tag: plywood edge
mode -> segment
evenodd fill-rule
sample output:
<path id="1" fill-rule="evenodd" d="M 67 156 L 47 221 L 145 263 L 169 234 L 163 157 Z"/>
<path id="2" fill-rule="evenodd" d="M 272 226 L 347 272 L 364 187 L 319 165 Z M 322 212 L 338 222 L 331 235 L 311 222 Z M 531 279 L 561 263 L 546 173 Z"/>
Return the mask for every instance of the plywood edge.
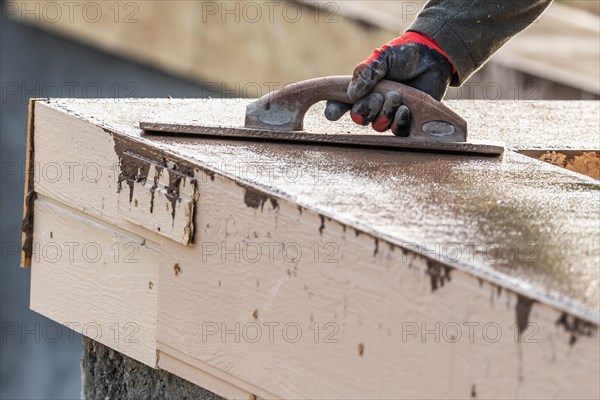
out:
<path id="1" fill-rule="evenodd" d="M 34 134 L 35 102 L 47 99 L 31 98 L 28 105 L 28 115 L 26 144 L 25 167 L 24 195 L 23 208 L 22 233 L 21 268 L 27 268 L 31 267 L 33 232 L 33 205 L 36 195 L 34 189 L 34 172 L 32 167 L 34 164 Z"/>
<path id="2" fill-rule="evenodd" d="M 198 386 L 206 389 L 220 396 L 230 399 L 243 399 L 254 400 L 261 398 L 276 399 L 278 397 L 259 388 L 241 380 L 216 368 L 204 363 L 177 350 L 157 340 L 158 368 L 163 369 Z"/>
<path id="3" fill-rule="evenodd" d="M 566 169 L 570 171 L 585 175 L 600 181 L 600 150 L 588 150 L 562 149 L 558 149 L 520 149 L 518 152 L 538 160 L 546 162 Z"/>

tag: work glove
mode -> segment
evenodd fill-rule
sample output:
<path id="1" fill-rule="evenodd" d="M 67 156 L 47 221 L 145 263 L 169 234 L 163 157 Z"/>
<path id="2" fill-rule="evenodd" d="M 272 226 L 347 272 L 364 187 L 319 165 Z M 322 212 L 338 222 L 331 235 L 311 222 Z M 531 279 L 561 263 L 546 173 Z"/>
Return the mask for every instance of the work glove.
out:
<path id="1" fill-rule="evenodd" d="M 407 32 L 372 52 L 369 58 L 357 65 L 347 91 L 348 96 L 355 104 L 349 104 L 328 100 L 324 114 L 329 121 L 337 121 L 350 109 L 352 121 L 360 125 L 367 125 L 371 122 L 373 130 L 381 132 L 391 129 L 396 136 L 408 136 L 410 124 L 410 109 L 402 104 L 400 93 L 391 91 L 384 96 L 378 93 L 369 93 L 381 79 L 396 81 L 423 91 L 438 100 L 442 99 L 449 85 L 455 69 L 442 49 L 432 40 L 418 32 Z"/>

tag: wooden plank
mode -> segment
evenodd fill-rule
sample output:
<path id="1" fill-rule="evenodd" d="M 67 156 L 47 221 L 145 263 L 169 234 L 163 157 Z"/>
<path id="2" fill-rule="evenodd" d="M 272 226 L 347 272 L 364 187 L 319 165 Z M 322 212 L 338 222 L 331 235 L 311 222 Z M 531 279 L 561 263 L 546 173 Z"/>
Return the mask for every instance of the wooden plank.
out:
<path id="1" fill-rule="evenodd" d="M 33 184 L 34 176 L 32 172 L 32 166 L 34 163 L 34 149 L 33 134 L 34 112 L 35 102 L 39 99 L 30 99 L 28 106 L 28 119 L 26 144 L 25 165 L 24 197 L 23 208 L 22 238 L 21 267 L 26 268 L 31 267 L 31 247 L 33 239 L 33 202 L 36 196 L 34 191 Z"/>
<path id="2" fill-rule="evenodd" d="M 35 202 L 34 252 L 32 258 L 31 291 L 30 305 L 31 309 L 105 345 L 152 367 L 156 367 L 156 339 L 157 301 L 159 287 L 158 272 L 158 244 L 116 228 L 41 196 Z"/>
<path id="3" fill-rule="evenodd" d="M 194 229 L 193 218 L 195 202 L 197 195 L 195 183 L 187 179 L 188 177 L 175 171 L 170 171 L 166 173 L 162 173 L 163 168 L 150 162 L 147 177 L 143 182 L 133 182 L 131 191 L 121 190 L 119 194 L 118 205 L 118 215 L 126 221 L 134 223 L 170 239 L 186 244 L 191 244 Z M 141 163 L 148 163 L 148 160 L 140 160 Z M 187 195 L 182 189 L 187 189 Z"/>
<path id="4" fill-rule="evenodd" d="M 42 138 L 52 137 L 36 150 L 36 173 L 35 192 L 49 197 L 89 215 L 106 221 L 118 227 L 147 236 L 154 241 L 159 241 L 159 235 L 186 244 L 190 244 L 193 234 L 194 199 L 197 195 L 194 182 L 187 176 L 164 165 L 160 159 L 143 159 L 131 154 L 127 146 L 112 138 L 112 134 L 99 127 L 78 119 L 62 120 L 43 103 L 38 103 L 37 111 L 39 116 L 35 123 L 35 135 Z M 142 228 L 149 229 L 152 233 L 144 232 Z"/>
<path id="5" fill-rule="evenodd" d="M 195 358 L 162 343 L 157 343 L 158 353 L 158 367 L 168 371 L 216 394 L 228 399 L 248 399 L 250 400 L 258 398 L 267 399 L 272 399 L 277 397 L 246 382 L 241 381 L 232 376 L 225 373 L 202 362 Z"/>
<path id="6" fill-rule="evenodd" d="M 568 170 L 589 176 L 600 181 L 600 151 L 593 151 L 565 149 L 547 149 L 543 150 L 535 149 L 523 149 L 518 151 L 528 156 L 559 166 Z"/>
<path id="7" fill-rule="evenodd" d="M 307 146 L 191 138 L 154 138 L 143 134 L 137 125 L 150 117 L 186 123 L 203 122 L 234 123 L 243 117 L 244 100 L 146 100 L 133 102 L 56 100 L 36 106 L 36 132 L 44 149 L 36 148 L 46 162 L 72 160 L 71 147 L 82 149 L 81 140 L 93 150 L 78 156 L 97 161 L 97 154 L 117 164 L 110 181 L 91 188 L 80 182 L 80 196 L 46 182 L 36 204 L 49 221 L 66 220 L 68 238 L 99 237 L 98 243 L 108 243 L 109 234 L 87 229 L 88 222 L 155 246 L 151 256 L 158 283 L 152 342 L 128 352 L 138 359 L 142 347 L 159 349 L 158 366 L 228 397 L 303 398 L 339 398 L 343 397 L 418 398 L 512 397 L 525 398 L 597 398 L 600 355 L 598 337 L 598 222 L 597 181 L 509 151 L 497 158 Z M 153 176 L 152 167 L 160 157 L 171 171 L 184 175 L 186 196 L 196 204 L 193 212 L 194 240 L 191 246 L 128 222 L 117 211 L 123 195 L 117 191 L 118 176 L 133 166 L 141 182 Z M 129 318 L 122 302 L 113 301 L 110 294 L 144 279 L 121 282 L 117 274 L 109 274 L 108 286 L 96 288 L 95 272 L 82 272 L 85 263 L 75 263 L 77 275 L 56 274 L 34 265 L 36 284 L 32 286 L 32 306 L 58 321 L 85 321 L 81 305 L 52 300 L 48 286 L 62 288 L 62 299 L 82 291 L 109 294 L 109 299 L 89 301 L 121 321 Z M 508 144 L 528 142 L 520 137 L 534 129 L 539 138 L 551 137 L 561 125 L 549 121 L 543 103 L 531 105 L 501 103 L 492 108 L 483 103 L 462 103 L 455 108 L 476 116 L 484 109 L 487 117 L 474 120 L 477 127 L 496 126 L 498 131 L 474 131 L 475 138 L 503 133 Z M 307 130 L 348 130 L 351 122 L 324 123 L 318 107 L 307 114 Z M 589 131 L 597 128 L 593 113 L 563 113 L 560 122 Z M 548 109 L 594 110 L 597 104 L 547 105 Z M 45 243 L 51 223 L 38 227 L 37 217 L 34 238 Z M 76 214 L 82 221 L 52 216 L 54 208 Z M 517 112 L 521 118 L 506 122 L 498 116 Z M 142 174 L 136 160 L 149 160 Z M 134 185 L 133 196 L 150 189 Z M 59 149 L 48 137 L 64 142 Z M 130 163 L 118 162 L 125 153 Z"/>
<path id="8" fill-rule="evenodd" d="M 196 372 L 189 376 L 202 376 L 206 370 L 216 369 L 230 376 L 225 380 L 249 382 L 269 393 L 268 398 L 468 398 L 473 393 L 484 398 L 533 398 L 560 397 L 595 398 L 599 359 L 596 333 L 570 346 L 571 334 L 559 323 L 562 313 L 454 269 L 447 270 L 401 247 L 327 219 L 314 212 L 279 199 L 265 198 L 264 206 L 253 208 L 244 202 L 249 192 L 229 179 L 199 179 L 201 196 L 196 224 L 201 227 L 197 245 L 189 249 L 168 241 L 161 246 L 158 345 L 173 348 L 197 361 Z M 178 374 L 181 370 L 166 365 L 167 370 Z M 583 372 L 582 365 L 589 365 L 591 370 Z"/>

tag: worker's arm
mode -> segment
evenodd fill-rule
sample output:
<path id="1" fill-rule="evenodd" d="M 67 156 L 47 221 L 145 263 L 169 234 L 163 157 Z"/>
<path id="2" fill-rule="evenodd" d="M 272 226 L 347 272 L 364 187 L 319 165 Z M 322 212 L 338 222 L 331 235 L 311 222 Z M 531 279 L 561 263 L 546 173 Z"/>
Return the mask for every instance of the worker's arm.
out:
<path id="1" fill-rule="evenodd" d="M 418 32 L 434 40 L 444 51 L 452 61 L 457 71 L 452 80 L 452 86 L 459 86 L 467 79 L 480 67 L 507 41 L 535 21 L 549 5 L 552 0 L 430 0 L 408 31 Z"/>
<path id="2" fill-rule="evenodd" d="M 356 102 L 352 105 L 329 101 L 325 113 L 329 120 L 338 120 L 350 107 L 352 119 L 363 126 L 372 123 L 375 130 L 382 131 L 391 128 L 394 133 L 402 136 L 407 134 L 410 117 L 410 111 L 400 103 L 400 97 L 393 94 L 384 97 L 378 94 L 367 95 L 380 79 L 390 79 L 422 90 L 438 100 L 443 97 L 449 85 L 459 86 L 480 67 L 508 40 L 531 24 L 548 6 L 552 0 L 430 0 L 407 32 L 378 49 L 355 68 L 348 90 L 348 96 Z"/>

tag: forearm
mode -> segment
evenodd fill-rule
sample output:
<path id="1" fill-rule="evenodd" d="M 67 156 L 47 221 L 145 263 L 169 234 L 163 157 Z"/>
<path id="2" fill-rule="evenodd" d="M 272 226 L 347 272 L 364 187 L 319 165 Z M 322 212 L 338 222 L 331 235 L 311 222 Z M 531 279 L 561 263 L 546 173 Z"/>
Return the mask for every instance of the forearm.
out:
<path id="1" fill-rule="evenodd" d="M 457 72 L 452 81 L 453 86 L 459 86 L 508 40 L 534 22 L 550 4 L 551 0 L 430 0 L 409 29 L 426 35 L 435 40 L 448 56 L 456 68 Z"/>

